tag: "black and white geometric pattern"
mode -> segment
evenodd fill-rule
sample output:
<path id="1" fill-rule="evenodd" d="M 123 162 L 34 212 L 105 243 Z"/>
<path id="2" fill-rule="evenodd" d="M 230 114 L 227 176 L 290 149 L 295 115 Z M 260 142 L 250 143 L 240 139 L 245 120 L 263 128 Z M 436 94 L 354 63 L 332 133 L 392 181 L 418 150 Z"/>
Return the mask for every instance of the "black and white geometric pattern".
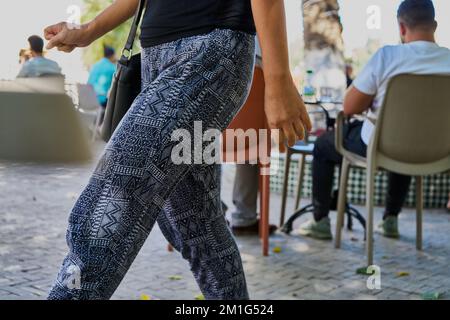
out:
<path id="1" fill-rule="evenodd" d="M 176 142 L 171 141 L 172 132 L 177 129 L 186 129 L 193 135 L 194 121 L 202 121 L 203 130 L 212 129 L 224 130 L 229 124 L 244 103 L 250 88 L 254 63 L 255 37 L 246 33 L 216 28 L 212 33 L 182 39 L 142 50 L 143 89 L 107 146 L 101 159 L 86 188 L 79 198 L 70 214 L 67 241 L 70 250 L 64 261 L 54 286 L 50 292 L 49 299 L 107 299 L 111 297 L 131 265 L 156 221 L 167 239 L 189 262 L 193 273 L 206 299 L 249 299 L 239 251 L 225 220 L 220 201 L 220 167 L 216 165 L 175 165 L 171 159 L 171 153 Z M 72 279 L 74 267 L 81 271 L 81 288 L 67 287 L 68 280 Z"/>

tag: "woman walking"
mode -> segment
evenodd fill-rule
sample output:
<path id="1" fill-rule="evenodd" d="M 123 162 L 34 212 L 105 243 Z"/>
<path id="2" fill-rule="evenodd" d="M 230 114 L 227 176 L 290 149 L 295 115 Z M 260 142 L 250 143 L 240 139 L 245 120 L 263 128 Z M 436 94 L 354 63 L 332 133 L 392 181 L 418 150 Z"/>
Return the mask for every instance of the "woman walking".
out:
<path id="1" fill-rule="evenodd" d="M 304 131 L 310 129 L 310 122 L 303 103 L 293 83 L 289 70 L 283 0 L 149 0 L 141 27 L 142 61 L 142 90 L 108 144 L 100 161 L 87 186 L 76 203 L 70 215 L 67 236 L 69 250 L 48 299 L 109 299 L 120 284 L 156 221 L 169 242 L 188 260 L 199 287 L 207 299 L 249 299 L 240 254 L 221 210 L 220 191 L 220 169 L 218 165 L 173 164 L 170 155 L 175 144 L 171 140 L 171 134 L 178 129 L 188 130 L 193 135 L 194 121 L 201 121 L 204 130 L 211 129 L 224 130 L 245 102 L 250 86 L 254 65 L 255 31 L 258 31 L 265 63 L 266 98 L 265 109 L 270 127 L 282 130 L 281 139 L 291 144 L 304 137 Z M 139 0 L 117 0 L 92 21 L 75 30 L 64 22 L 46 28 L 47 48 L 70 52 L 77 47 L 84 47 L 130 18 L 137 8 Z M 80 278 L 79 285 L 73 287 L 71 280 L 77 273 Z"/>

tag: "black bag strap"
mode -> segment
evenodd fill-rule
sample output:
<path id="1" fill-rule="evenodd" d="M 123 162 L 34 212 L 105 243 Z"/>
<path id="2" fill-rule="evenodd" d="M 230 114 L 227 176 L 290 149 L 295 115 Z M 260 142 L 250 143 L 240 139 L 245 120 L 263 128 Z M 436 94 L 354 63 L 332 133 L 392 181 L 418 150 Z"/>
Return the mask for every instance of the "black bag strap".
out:
<path id="1" fill-rule="evenodd" d="M 127 65 L 132 56 L 133 47 L 137 32 L 141 19 L 147 3 L 147 0 L 140 0 L 135 14 L 133 20 L 129 35 L 125 46 L 122 52 L 121 58 L 120 59 L 120 63 Z"/>

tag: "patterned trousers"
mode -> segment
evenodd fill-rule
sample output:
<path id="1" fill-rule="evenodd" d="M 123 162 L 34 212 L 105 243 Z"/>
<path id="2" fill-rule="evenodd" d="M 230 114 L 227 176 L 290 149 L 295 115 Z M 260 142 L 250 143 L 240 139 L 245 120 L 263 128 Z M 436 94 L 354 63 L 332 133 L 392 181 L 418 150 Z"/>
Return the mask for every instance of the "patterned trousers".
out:
<path id="1" fill-rule="evenodd" d="M 220 200 L 220 166 L 203 164 L 174 164 L 170 156 L 176 143 L 170 137 L 176 129 L 186 129 L 193 135 L 195 121 L 201 121 L 203 129 L 225 129 L 243 105 L 250 89 L 254 63 L 255 37 L 246 33 L 222 29 L 217 29 L 208 34 L 190 37 L 142 50 L 142 63 L 143 88 L 107 146 L 87 186 L 78 199 L 70 215 L 67 236 L 69 252 L 64 260 L 56 281 L 49 295 L 49 299 L 109 299 L 122 280 L 149 234 L 156 221 L 167 239 L 189 262 L 196 280 L 206 299 L 249 299 L 240 254 L 225 219 Z"/>

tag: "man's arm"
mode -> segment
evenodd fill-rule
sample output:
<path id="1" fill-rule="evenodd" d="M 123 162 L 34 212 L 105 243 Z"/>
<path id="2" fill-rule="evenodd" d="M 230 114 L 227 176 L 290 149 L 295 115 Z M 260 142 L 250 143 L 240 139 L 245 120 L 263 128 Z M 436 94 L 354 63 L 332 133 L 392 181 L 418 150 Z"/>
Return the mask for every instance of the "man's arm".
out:
<path id="1" fill-rule="evenodd" d="M 344 101 L 344 113 L 349 116 L 353 115 L 360 114 L 369 109 L 372 105 L 374 97 L 373 95 L 368 95 L 360 91 L 352 85 L 346 94 Z"/>
<path id="2" fill-rule="evenodd" d="M 355 79 L 352 85 L 347 92 L 344 101 L 344 113 L 349 116 L 363 113 L 372 107 L 380 83 L 380 79 L 382 76 L 384 68 L 384 48 L 378 50 Z"/>
<path id="3" fill-rule="evenodd" d="M 311 131 L 311 123 L 304 104 L 295 86 L 290 72 L 289 63 L 286 26 L 284 4 L 284 0 L 252 0 L 252 9 L 263 57 L 264 64 L 265 92 L 265 110 L 270 129 L 280 129 L 280 145 L 282 150 L 284 150 L 283 145 L 286 139 L 289 145 L 293 145 L 296 141 L 304 138 L 305 134 L 305 130 Z"/>

